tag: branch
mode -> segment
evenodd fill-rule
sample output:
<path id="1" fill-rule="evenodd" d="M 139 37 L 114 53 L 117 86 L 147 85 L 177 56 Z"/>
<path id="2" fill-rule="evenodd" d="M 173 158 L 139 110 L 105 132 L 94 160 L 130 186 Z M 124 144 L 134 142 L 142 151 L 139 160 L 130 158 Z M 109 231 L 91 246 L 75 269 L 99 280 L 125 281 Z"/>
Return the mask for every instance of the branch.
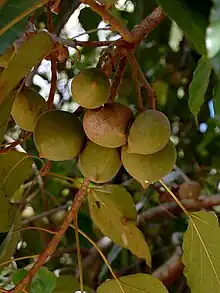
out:
<path id="1" fill-rule="evenodd" d="M 160 7 L 158 7 L 154 9 L 152 13 L 145 18 L 139 25 L 132 30 L 132 40 L 135 46 L 139 45 L 158 25 L 159 24 L 165 19 L 165 15 L 163 11 Z"/>
<path id="2" fill-rule="evenodd" d="M 17 285 L 12 290 L 8 291 L 12 293 L 17 293 L 21 291 L 32 279 L 37 272 L 43 265 L 46 261 L 48 257 L 52 255 L 56 249 L 64 234 L 73 220 L 79 209 L 82 203 L 82 202 L 86 195 L 89 182 L 86 178 L 82 186 L 75 196 L 72 206 L 68 214 L 63 223 L 58 230 L 50 242 L 47 248 L 40 254 L 38 259 L 36 263 L 34 265 L 29 271 L 25 278 Z"/>
<path id="3" fill-rule="evenodd" d="M 113 102 L 116 96 L 120 85 L 126 68 L 127 62 L 127 57 L 122 57 L 124 58 L 121 58 L 118 68 L 116 72 L 114 80 L 111 86 L 111 87 L 108 100 L 109 102 Z"/>
<path id="4" fill-rule="evenodd" d="M 181 260 L 181 248 L 179 247 L 177 247 L 175 251 L 171 257 L 161 266 L 155 270 L 151 275 L 159 279 L 163 282 L 165 286 L 169 286 L 174 282 L 182 275 L 184 267 L 184 265 Z"/>
<path id="5" fill-rule="evenodd" d="M 102 17 L 104 21 L 109 23 L 115 31 L 119 32 L 122 38 L 129 43 L 132 43 L 132 37 L 131 32 L 129 32 L 122 22 L 117 19 L 107 10 L 104 7 L 93 0 L 81 0 L 82 3 L 89 5 L 91 9 Z"/>
<path id="6" fill-rule="evenodd" d="M 150 209 L 138 215 L 137 221 L 137 225 L 139 225 L 142 223 L 152 220 L 160 220 L 165 218 L 170 217 L 171 214 L 178 214 L 182 213 L 182 210 L 177 203 L 171 202 L 173 203 L 166 203 Z M 181 202 L 186 209 L 191 212 L 199 211 L 202 209 L 209 209 L 215 206 L 220 205 L 220 196 L 218 195 L 214 195 L 212 196 L 204 197 L 197 200 L 187 200 L 181 201 Z"/>

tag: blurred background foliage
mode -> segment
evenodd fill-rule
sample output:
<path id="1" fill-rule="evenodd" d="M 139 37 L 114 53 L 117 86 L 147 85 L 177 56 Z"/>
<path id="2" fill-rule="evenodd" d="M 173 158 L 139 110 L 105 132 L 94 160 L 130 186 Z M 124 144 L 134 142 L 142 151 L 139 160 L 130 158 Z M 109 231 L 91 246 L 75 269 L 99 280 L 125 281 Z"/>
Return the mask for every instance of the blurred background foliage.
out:
<path id="1" fill-rule="evenodd" d="M 198 116 L 198 127 L 188 105 L 189 93 L 189 86 L 200 56 L 185 34 L 175 22 L 167 18 L 140 44 L 136 51 L 136 57 L 142 69 L 157 95 L 157 109 L 166 114 L 172 126 L 172 139 L 175 144 L 178 154 L 177 165 L 181 170 L 176 169 L 163 179 L 178 196 L 178 187 L 183 181 L 182 173 L 186 174 L 190 179 L 198 181 L 202 187 L 201 196 L 208 196 L 219 193 L 219 177 L 220 167 L 219 150 L 220 142 L 219 121 L 214 110 L 213 101 L 213 90 L 216 78 L 212 73 L 204 101 Z M 38 180 L 34 184 L 26 183 L 20 190 L 28 200 L 28 205 L 24 208 L 21 220 L 30 225 L 29 218 L 56 208 L 56 212 L 49 216 L 40 218 L 34 221 L 34 225 L 55 231 L 67 213 L 67 207 L 77 190 L 82 179 L 75 160 L 63 162 L 53 162 L 49 175 L 43 178 L 42 182 Z M 108 25 L 102 21 L 100 17 L 83 5 L 79 5 L 77 0 L 63 0 L 58 14 L 53 14 L 53 20 L 56 33 L 66 38 L 75 38 L 79 40 L 114 40 L 120 36 L 107 30 Z M 167 216 L 165 220 L 152 220 L 141 223 L 141 228 L 150 246 L 153 258 L 152 272 L 162 265 L 170 258 L 182 241 L 182 234 L 186 229 L 187 222 L 185 216 L 177 217 L 171 214 Z M 70 85 L 72 79 L 78 71 L 97 64 L 100 56 L 106 48 L 87 48 L 80 48 L 80 61 L 78 52 L 72 48 L 68 48 L 69 54 L 67 61 L 58 65 L 58 79 L 55 97 L 55 107 L 71 112 L 76 112 L 81 118 L 83 113 L 71 96 Z M 102 240 L 101 245 L 114 270 L 120 276 L 126 274 L 138 272 L 147 272 L 144 262 L 138 259 L 125 249 L 115 245 L 103 236 L 93 224 L 89 214 L 87 201 L 85 201 L 79 213 L 79 227 L 96 242 Z M 164 203 L 172 201 L 169 195 L 161 187 L 156 184 L 145 190 L 122 169 L 111 183 L 123 184 L 131 194 L 136 204 L 139 213 Z M 60 275 L 77 273 L 74 229 L 69 228 L 62 240 L 57 251 L 46 265 L 51 270 Z M 122 20 L 130 30 L 138 24 L 158 5 L 157 1 L 130 0 L 120 1 L 112 10 L 113 15 Z M 80 241 L 83 256 L 85 283 L 94 289 L 101 283 L 110 276 L 106 266 L 96 252 L 91 253 L 91 245 L 81 236 Z M 14 257 L 20 257 L 40 253 L 47 245 L 52 236 L 47 233 L 40 231 L 27 230 L 22 233 L 22 239 Z M 28 80 L 28 85 L 38 90 L 46 100 L 49 94 L 51 78 L 50 61 L 44 60 L 35 68 L 32 78 Z M 131 70 L 128 66 L 116 100 L 128 106 L 136 113 L 137 109 L 137 100 L 131 74 Z M 212 0 L 202 1 L 180 0 L 208 26 L 211 8 L 213 4 Z M 8 276 L 17 268 L 22 268 L 29 265 L 30 260 L 23 260 L 1 270 L 0 277 L 0 284 L 8 283 L 10 288 L 11 280 Z M 174 279 L 169 282 L 169 292 L 190 292 L 181 271 Z M 11 118 L 5 137 L 5 142 L 9 138 L 16 140 L 23 135 L 22 131 Z M 34 16 L 37 28 L 47 28 L 45 8 L 39 8 Z M 21 145 L 27 152 L 35 156 L 37 152 L 32 139 L 28 139 Z M 42 163 L 35 159 L 36 166 L 40 169 Z M 146 92 L 142 90 L 143 98 L 147 101 Z M 70 292 L 71 284 L 66 288 L 64 292 Z M 65 177 L 75 178 L 72 182 L 68 178 L 64 180 Z M 219 211 L 217 206 L 214 211 Z"/>

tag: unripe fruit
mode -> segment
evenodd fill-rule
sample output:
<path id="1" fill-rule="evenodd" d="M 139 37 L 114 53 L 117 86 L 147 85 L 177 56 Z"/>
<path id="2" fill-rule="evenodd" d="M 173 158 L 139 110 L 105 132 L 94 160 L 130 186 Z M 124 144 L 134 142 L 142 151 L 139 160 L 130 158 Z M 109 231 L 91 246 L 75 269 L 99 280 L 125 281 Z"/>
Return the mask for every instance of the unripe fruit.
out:
<path id="1" fill-rule="evenodd" d="M 128 153 L 126 145 L 122 149 L 121 156 L 122 162 L 125 168 L 130 175 L 142 184 L 143 187 L 148 187 L 152 183 L 159 180 L 172 170 L 175 164 L 176 158 L 176 150 L 174 145 L 170 140 L 167 145 L 160 151 L 156 153 L 148 155 L 144 155 L 138 154 Z"/>
<path id="2" fill-rule="evenodd" d="M 63 222 L 68 213 L 66 210 L 61 210 L 59 211 L 58 211 L 54 213 L 50 216 L 50 219 L 52 222 L 56 227 L 60 226 Z"/>
<path id="3" fill-rule="evenodd" d="M 107 104 L 103 107 L 97 109 L 91 110 L 87 110 L 83 120 L 83 124 L 84 130 L 88 138 L 97 144 L 106 147 L 115 148 L 123 145 L 126 143 L 129 124 L 133 116 L 132 112 L 129 108 L 125 106 L 120 104 L 115 103 L 113 104 Z"/>
<path id="4" fill-rule="evenodd" d="M 71 159 L 79 154 L 84 144 L 85 135 L 83 129 L 82 125 L 78 118 L 73 114 L 64 111 L 58 110 L 53 110 L 48 112 L 43 113 L 38 119 L 35 126 L 34 131 L 34 141 L 37 148 L 40 154 L 40 157 L 55 161 L 62 161 Z"/>
<path id="5" fill-rule="evenodd" d="M 13 105 L 11 114 L 16 123 L 21 128 L 27 131 L 33 131 L 37 119 L 46 109 L 46 102 L 42 96 L 40 94 L 33 90 L 27 87 L 25 87 L 16 97 Z"/>
<path id="6" fill-rule="evenodd" d="M 110 85 L 108 78 L 99 68 L 90 68 L 81 71 L 73 78 L 71 86 L 73 99 L 80 105 L 85 108 L 92 109 L 97 108 L 107 102 Z"/>
<path id="7" fill-rule="evenodd" d="M 82 174 L 90 180 L 97 183 L 102 183 L 110 181 L 116 175 L 120 168 L 121 164 L 120 155 L 118 149 L 114 148 L 107 148 L 100 146 L 96 144 L 91 141 L 89 141 L 87 145 L 81 154 L 80 154 L 78 162 L 78 166 Z"/>
<path id="8" fill-rule="evenodd" d="M 181 199 L 198 199 L 200 195 L 202 189 L 200 184 L 196 181 L 187 181 L 182 184 L 181 184 L 178 192 Z"/>
<path id="9" fill-rule="evenodd" d="M 131 127 L 129 132 L 128 139 L 128 153 L 145 154 L 152 154 L 157 152 L 161 150 L 165 147 L 169 140 L 171 132 L 171 129 L 169 121 L 166 116 L 162 113 L 156 110 L 147 110 L 138 115 Z"/>

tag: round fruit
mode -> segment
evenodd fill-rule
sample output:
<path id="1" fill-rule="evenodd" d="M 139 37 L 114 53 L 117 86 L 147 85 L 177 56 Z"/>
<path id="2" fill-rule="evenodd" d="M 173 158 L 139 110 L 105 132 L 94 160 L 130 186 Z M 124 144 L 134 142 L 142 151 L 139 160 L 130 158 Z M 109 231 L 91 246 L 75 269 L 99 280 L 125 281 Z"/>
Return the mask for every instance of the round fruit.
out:
<path id="1" fill-rule="evenodd" d="M 80 154 L 78 162 L 78 166 L 82 174 L 90 180 L 97 183 L 102 183 L 110 181 L 116 175 L 120 168 L 121 164 L 120 155 L 118 149 L 114 148 L 107 148 L 100 146 L 96 144 L 91 141 L 89 141 L 87 145 L 81 154 Z"/>
<path id="2" fill-rule="evenodd" d="M 58 110 L 53 110 L 48 112 L 43 113 L 38 119 L 35 126 L 34 131 L 34 141 L 37 148 L 40 154 L 40 157 L 56 161 L 62 161 L 71 159 L 79 154 L 84 144 L 85 135 L 83 129 L 82 125 L 78 118 L 73 114 L 64 111 Z"/>
<path id="3" fill-rule="evenodd" d="M 171 132 L 171 129 L 169 121 L 166 116 L 162 113 L 156 110 L 147 110 L 138 115 L 131 127 L 129 132 L 128 141 L 128 153 L 147 154 L 152 154 L 157 152 L 161 150 L 165 147 L 169 140 Z"/>
<path id="4" fill-rule="evenodd" d="M 178 192 L 181 199 L 198 199 L 200 195 L 202 189 L 200 184 L 196 181 L 187 181 L 182 184 L 181 184 Z"/>
<path id="5" fill-rule="evenodd" d="M 92 110 L 87 110 L 84 117 L 83 122 L 83 126 L 86 134 L 88 138 L 97 144 L 106 147 L 115 148 L 121 146 L 125 144 L 127 139 L 127 134 L 129 123 L 133 116 L 132 112 L 129 108 L 125 106 L 120 104 L 115 103 L 113 104 L 106 104 L 104 107 Z"/>
<path id="6" fill-rule="evenodd" d="M 33 90 L 27 87 L 25 87 L 16 97 L 14 102 L 13 105 L 11 114 L 16 123 L 21 128 L 27 131 L 33 131 L 37 119 L 46 109 L 46 102 L 42 96 L 40 94 Z"/>
<path id="7" fill-rule="evenodd" d="M 122 162 L 125 168 L 130 175 L 142 184 L 143 187 L 148 187 L 152 183 L 159 180 L 172 170 L 175 164 L 176 158 L 176 150 L 174 145 L 170 140 L 167 145 L 160 151 L 156 153 L 148 155 L 135 154 L 127 152 L 127 145 L 122 148 L 121 156 Z"/>
<path id="8" fill-rule="evenodd" d="M 99 68 L 90 68 L 84 70 L 80 72 L 73 78 L 71 86 L 72 90 L 72 95 L 78 104 L 85 108 L 92 109 L 97 108 L 107 102 L 110 85 L 108 78 Z"/>
<path id="9" fill-rule="evenodd" d="M 66 210 L 61 210 L 59 211 L 58 211 L 54 213 L 50 216 L 50 219 L 52 222 L 56 227 L 60 226 L 63 222 L 68 213 Z"/>

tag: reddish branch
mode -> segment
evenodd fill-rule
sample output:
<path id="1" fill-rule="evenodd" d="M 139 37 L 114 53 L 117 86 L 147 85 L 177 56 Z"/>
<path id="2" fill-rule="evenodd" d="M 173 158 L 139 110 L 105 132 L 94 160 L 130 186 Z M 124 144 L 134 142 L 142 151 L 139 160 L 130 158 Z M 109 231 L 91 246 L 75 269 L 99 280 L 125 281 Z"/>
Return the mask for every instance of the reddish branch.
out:
<path id="1" fill-rule="evenodd" d="M 158 7 L 154 9 L 152 13 L 145 18 L 139 25 L 132 30 L 132 40 L 135 45 L 136 46 L 140 44 L 158 25 L 159 24 L 165 19 L 165 15 L 163 11 L 160 7 Z"/>
<path id="2" fill-rule="evenodd" d="M 156 207 L 150 209 L 138 215 L 137 224 L 138 225 L 145 222 L 152 220 L 160 220 L 171 216 L 172 215 L 178 215 L 183 212 L 182 211 L 182 210 L 177 203 L 171 202 L 173 203 L 170 203 L 162 204 Z M 209 196 L 201 198 L 198 200 L 185 200 L 180 202 L 183 204 L 187 211 L 192 212 L 200 211 L 202 209 L 210 209 L 214 207 L 215 206 L 220 205 L 220 196 L 218 195 L 212 195 L 214 196 Z"/>
<path id="3" fill-rule="evenodd" d="M 110 91 L 108 100 L 109 102 L 113 102 L 116 96 L 120 85 L 126 68 L 127 62 L 127 57 L 122 57 L 124 58 L 121 58 L 120 62 L 115 75 L 113 83 L 112 83 Z"/>
<path id="4" fill-rule="evenodd" d="M 34 265 L 29 271 L 25 278 L 13 289 L 8 292 L 14 293 L 17 293 L 21 291 L 32 279 L 37 272 L 43 265 L 46 261 L 54 252 L 61 239 L 71 223 L 76 215 L 81 205 L 83 200 L 86 196 L 89 182 L 86 178 L 82 186 L 75 196 L 72 206 L 68 214 L 63 223 L 58 230 L 50 242 L 47 248 L 40 255 L 37 261 Z"/>
<path id="5" fill-rule="evenodd" d="M 132 37 L 131 32 L 129 32 L 122 22 L 117 19 L 107 10 L 106 10 L 105 6 L 99 4 L 93 0 L 81 0 L 82 3 L 89 5 L 91 9 L 102 17 L 104 21 L 109 23 L 115 31 L 119 32 L 122 38 L 126 41 L 130 43 L 132 43 Z"/>

